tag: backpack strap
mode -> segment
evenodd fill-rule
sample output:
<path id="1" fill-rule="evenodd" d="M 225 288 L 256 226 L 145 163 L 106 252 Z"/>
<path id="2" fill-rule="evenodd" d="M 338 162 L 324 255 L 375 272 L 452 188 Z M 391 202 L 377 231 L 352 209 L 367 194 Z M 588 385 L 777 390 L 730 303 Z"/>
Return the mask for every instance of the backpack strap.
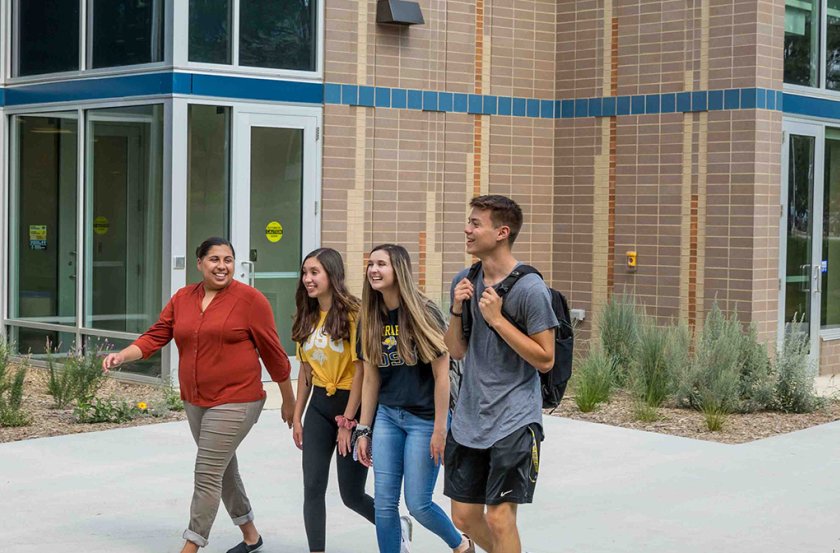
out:
<path id="1" fill-rule="evenodd" d="M 502 282 L 497 285 L 497 292 L 501 298 L 502 297 L 507 294 L 520 278 L 528 274 L 537 274 L 542 280 L 543 278 L 540 272 L 535 268 L 529 265 L 522 264 L 516 267 Z"/>
<path id="2" fill-rule="evenodd" d="M 462 314 L 461 318 L 462 332 L 466 342 L 469 342 L 472 326 L 472 318 L 471 313 L 470 300 L 465 300 L 462 304 Z M 477 279 L 478 274 L 481 269 L 481 262 L 479 261 L 471 266 L 466 277 L 474 286 Z"/>
<path id="3" fill-rule="evenodd" d="M 535 268 L 529 265 L 522 264 L 515 267 L 513 271 L 495 287 L 499 296 L 502 297 L 507 294 L 520 278 L 528 274 L 536 274 L 543 280 L 541 273 Z M 469 342 L 472 326 L 472 319 L 469 300 L 464 300 L 461 321 L 462 327 L 462 331 L 466 341 Z M 471 266 L 467 276 L 468 280 L 475 286 L 478 274 L 481 267 L 480 261 Z M 502 315 L 521 331 L 523 330 L 521 326 L 502 310 Z"/>

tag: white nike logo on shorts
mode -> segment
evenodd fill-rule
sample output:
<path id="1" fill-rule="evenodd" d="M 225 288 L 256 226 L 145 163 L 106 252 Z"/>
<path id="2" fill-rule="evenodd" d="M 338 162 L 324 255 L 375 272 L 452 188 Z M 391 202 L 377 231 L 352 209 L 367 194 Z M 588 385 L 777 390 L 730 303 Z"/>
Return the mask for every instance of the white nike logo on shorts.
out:
<path id="1" fill-rule="evenodd" d="M 501 492 L 500 497 L 503 497 L 509 494 L 510 492 L 511 494 L 513 490 L 509 490 L 507 491 Z"/>

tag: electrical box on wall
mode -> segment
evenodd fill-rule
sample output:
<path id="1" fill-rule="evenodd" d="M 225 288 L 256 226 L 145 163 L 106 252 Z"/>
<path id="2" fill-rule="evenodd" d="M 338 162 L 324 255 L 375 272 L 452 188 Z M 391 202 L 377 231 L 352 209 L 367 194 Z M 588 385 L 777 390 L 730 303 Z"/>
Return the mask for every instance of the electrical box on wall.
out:
<path id="1" fill-rule="evenodd" d="M 384 24 L 402 25 L 405 26 L 425 23 L 420 6 L 417 2 L 405 0 L 378 0 L 377 5 L 377 23 Z"/>

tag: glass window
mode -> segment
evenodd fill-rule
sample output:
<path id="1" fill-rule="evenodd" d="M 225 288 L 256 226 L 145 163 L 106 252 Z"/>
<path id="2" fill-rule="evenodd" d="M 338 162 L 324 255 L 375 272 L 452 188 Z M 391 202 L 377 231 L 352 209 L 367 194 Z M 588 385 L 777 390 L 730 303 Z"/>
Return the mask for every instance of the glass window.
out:
<path id="1" fill-rule="evenodd" d="M 91 31 L 92 35 L 90 42 L 92 46 L 91 68 L 123 66 L 163 61 L 163 0 L 93 0 L 92 27 Z"/>
<path id="2" fill-rule="evenodd" d="M 43 116 L 17 116 L 13 118 L 14 148 L 14 180 L 11 191 L 10 284 L 10 317 L 16 319 L 28 319 L 39 322 L 76 326 L 77 233 L 76 208 L 77 203 L 78 125 L 74 113 Z"/>
<path id="3" fill-rule="evenodd" d="M 783 82 L 813 87 L 818 86 L 819 32 L 819 7 L 820 0 L 785 0 L 784 78 Z"/>
<path id="4" fill-rule="evenodd" d="M 812 312 L 811 297 L 811 268 L 812 250 L 815 138 L 811 136 L 791 135 L 789 142 L 787 217 L 786 242 L 785 311 L 785 322 L 791 322 L 795 318 L 800 318 L 800 331 L 808 333 Z"/>
<path id="5" fill-rule="evenodd" d="M 79 17 L 79 1 L 57 0 L 17 0 L 14 4 L 15 12 L 16 34 L 14 43 L 17 51 L 15 76 L 23 76 L 77 70 L 79 69 Z"/>
<path id="6" fill-rule="evenodd" d="M 200 105 L 189 105 L 189 113 L 188 132 L 189 136 L 187 238 L 187 282 L 199 282 L 202 277 L 195 265 L 193 254 L 195 248 L 205 239 L 211 236 L 218 236 L 229 238 L 229 226 L 230 142 L 231 108 L 227 107 Z"/>
<path id="7" fill-rule="evenodd" d="M 122 373 L 136 374 L 158 378 L 162 375 L 161 364 L 161 352 L 159 351 L 147 359 L 141 359 L 121 366 L 116 370 Z M 85 350 L 90 351 L 118 351 L 130 345 L 134 340 L 128 340 L 112 338 L 104 338 L 96 336 L 84 335 Z"/>
<path id="8" fill-rule="evenodd" d="M 162 307 L 162 147 L 163 109 L 160 105 L 88 110 L 86 165 L 85 246 L 85 301 L 84 324 L 90 328 L 136 333 L 141 333 L 156 321 Z"/>
<path id="9" fill-rule="evenodd" d="M 240 0 L 240 30 L 239 61 L 240 65 L 247 66 L 309 71 L 316 70 L 316 0 Z"/>
<path id="10" fill-rule="evenodd" d="M 834 129 L 826 128 L 824 193 L 823 214 L 822 265 L 821 328 L 840 328 L 840 129 Z"/>
<path id="11" fill-rule="evenodd" d="M 230 23 L 231 19 L 231 0 L 189 0 L 189 61 L 224 64 L 232 64 L 231 51 Z"/>
<path id="12" fill-rule="evenodd" d="M 69 353 L 75 346 L 75 332 L 64 332 L 48 331 L 12 326 L 6 326 L 10 344 L 16 349 L 16 353 L 22 355 L 31 355 L 33 359 L 44 360 L 48 358 L 48 352 L 52 354 L 55 361 L 60 364 L 67 357 L 63 354 Z"/>

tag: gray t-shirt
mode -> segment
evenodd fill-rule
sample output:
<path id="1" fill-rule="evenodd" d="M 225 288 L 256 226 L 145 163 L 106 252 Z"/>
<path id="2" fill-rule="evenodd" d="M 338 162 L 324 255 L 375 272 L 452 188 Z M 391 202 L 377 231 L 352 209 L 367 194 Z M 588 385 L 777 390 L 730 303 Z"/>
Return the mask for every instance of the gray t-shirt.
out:
<path id="1" fill-rule="evenodd" d="M 476 278 L 474 299 L 469 302 L 472 315 L 472 330 L 465 356 L 461 386 L 451 425 L 452 435 L 459 444 L 476 449 L 485 449 L 529 423 L 542 424 L 542 403 L 538 371 L 521 357 L 487 325 L 480 312 L 478 301 L 485 289 L 483 269 Z M 522 277 L 503 298 L 503 310 L 530 336 L 559 325 L 551 306 L 550 294 L 544 281 L 537 274 L 529 274 Z M 450 291 L 450 301 L 454 296 L 455 285 L 468 275 L 469 269 L 464 269 L 454 277 Z"/>

